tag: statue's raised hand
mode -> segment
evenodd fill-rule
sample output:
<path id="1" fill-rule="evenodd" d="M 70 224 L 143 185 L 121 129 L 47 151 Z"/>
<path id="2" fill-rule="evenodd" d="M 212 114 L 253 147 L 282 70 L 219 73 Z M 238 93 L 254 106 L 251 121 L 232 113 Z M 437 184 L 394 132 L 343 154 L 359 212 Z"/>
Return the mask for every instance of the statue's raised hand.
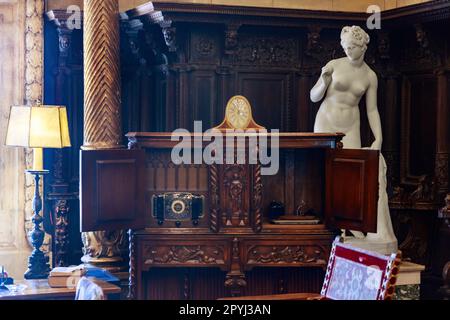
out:
<path id="1" fill-rule="evenodd" d="M 331 81 L 333 71 L 334 71 L 332 67 L 328 64 L 322 68 L 322 70 L 321 77 L 326 84 L 328 86 Z"/>

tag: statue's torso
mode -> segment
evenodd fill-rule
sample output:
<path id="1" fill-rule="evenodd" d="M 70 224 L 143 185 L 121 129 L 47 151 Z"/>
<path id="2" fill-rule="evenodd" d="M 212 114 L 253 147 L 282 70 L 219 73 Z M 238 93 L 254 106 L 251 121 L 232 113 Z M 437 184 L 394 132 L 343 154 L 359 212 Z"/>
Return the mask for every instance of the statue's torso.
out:
<path id="1" fill-rule="evenodd" d="M 360 118 L 359 107 L 359 102 L 367 90 L 370 84 L 369 74 L 370 68 L 365 64 L 358 69 L 350 65 L 347 58 L 343 58 L 332 61 L 333 71 L 332 78 L 327 90 L 325 98 L 317 115 L 316 126 L 317 131 L 327 132 L 340 131 L 348 134 L 351 131 L 353 131 L 357 125 L 359 131 Z"/>

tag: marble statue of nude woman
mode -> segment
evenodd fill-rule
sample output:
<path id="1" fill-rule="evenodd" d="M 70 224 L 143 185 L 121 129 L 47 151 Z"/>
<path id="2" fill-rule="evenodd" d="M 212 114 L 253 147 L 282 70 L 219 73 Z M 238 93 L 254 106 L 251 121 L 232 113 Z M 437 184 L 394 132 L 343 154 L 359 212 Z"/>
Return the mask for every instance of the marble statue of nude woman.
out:
<path id="1" fill-rule="evenodd" d="M 369 149 L 381 150 L 382 142 L 382 131 L 380 117 L 377 105 L 377 95 L 378 79 L 374 71 L 364 62 L 364 58 L 370 38 L 368 34 L 359 26 L 347 26 L 342 29 L 341 36 L 341 44 L 345 52 L 345 57 L 329 61 L 323 68 L 319 79 L 311 91 L 310 95 L 313 102 L 323 101 L 317 114 L 314 128 L 314 132 L 343 132 L 345 136 L 342 141 L 345 149 L 361 149 L 359 101 L 365 96 L 369 124 L 375 140 Z M 378 212 L 377 232 L 365 235 L 359 232 L 351 231 L 354 236 L 345 240 L 363 248 L 387 254 L 397 251 L 397 240 L 393 231 L 389 210 L 386 189 L 386 164 L 382 155 L 380 155 Z"/>

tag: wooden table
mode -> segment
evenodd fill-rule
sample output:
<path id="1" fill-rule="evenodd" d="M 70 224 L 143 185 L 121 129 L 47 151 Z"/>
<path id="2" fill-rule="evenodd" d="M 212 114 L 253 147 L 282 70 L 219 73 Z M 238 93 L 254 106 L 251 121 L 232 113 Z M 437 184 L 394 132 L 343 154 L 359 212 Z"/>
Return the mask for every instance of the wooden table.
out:
<path id="1" fill-rule="evenodd" d="M 0 300 L 75 300 L 76 288 L 51 288 L 48 284 L 47 278 L 44 280 L 31 280 L 17 281 L 15 285 L 25 285 L 26 287 L 21 293 L 14 293 L 4 290 L 0 290 Z M 110 298 L 115 295 L 120 296 L 121 288 L 115 285 L 96 279 L 91 279 L 101 287 L 106 297 Z"/>

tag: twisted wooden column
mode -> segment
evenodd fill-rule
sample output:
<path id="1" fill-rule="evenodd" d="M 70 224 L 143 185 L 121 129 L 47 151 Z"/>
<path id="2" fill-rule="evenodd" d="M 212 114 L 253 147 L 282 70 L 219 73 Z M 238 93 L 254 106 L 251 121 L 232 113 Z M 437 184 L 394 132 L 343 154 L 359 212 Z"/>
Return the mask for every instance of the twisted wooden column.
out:
<path id="1" fill-rule="evenodd" d="M 84 141 L 83 150 L 113 149 L 122 148 L 120 76 L 120 41 L 119 18 L 119 7 L 118 0 L 84 0 L 84 7 L 84 133 Z M 82 261 L 103 267 L 115 273 L 127 270 L 126 261 L 122 258 L 127 251 L 127 239 L 123 231 L 108 232 L 104 231 L 82 233 L 82 239 L 84 244 Z"/>
<path id="2" fill-rule="evenodd" d="M 84 104 L 84 142 L 83 149 L 111 149 L 121 147 L 122 138 L 121 121 L 120 52 L 119 7 L 118 0 L 84 0 Z"/>

